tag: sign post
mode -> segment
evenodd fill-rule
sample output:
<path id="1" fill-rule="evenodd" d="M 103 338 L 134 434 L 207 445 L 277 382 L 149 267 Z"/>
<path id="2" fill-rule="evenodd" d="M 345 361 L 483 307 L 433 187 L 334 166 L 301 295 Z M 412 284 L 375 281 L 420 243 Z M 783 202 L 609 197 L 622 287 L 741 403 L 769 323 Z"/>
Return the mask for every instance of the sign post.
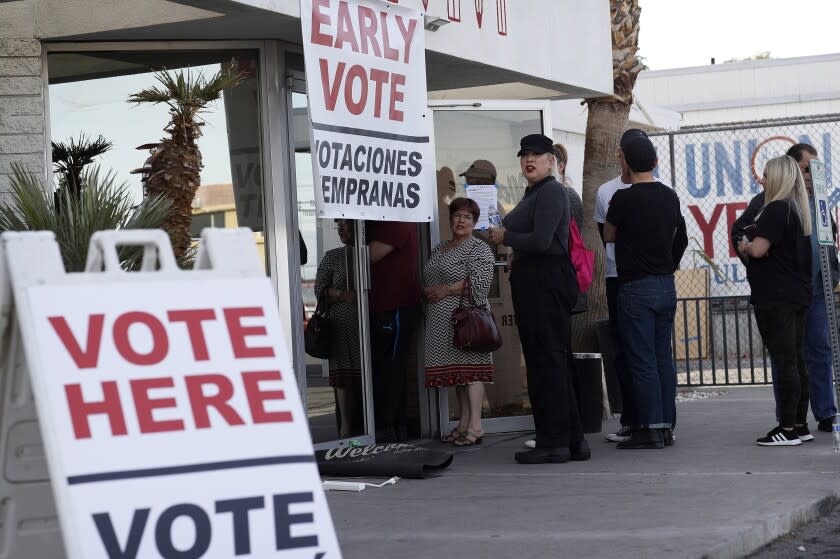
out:
<path id="1" fill-rule="evenodd" d="M 271 285 L 262 271 L 250 231 L 206 229 L 194 272 L 177 269 L 167 236 L 162 231 L 100 232 L 93 236 L 86 274 L 66 274 L 52 233 L 3 234 L 2 245 L 35 402 L 66 553 L 70 558 L 123 557 L 341 557 L 313 454 L 313 450 Z M 143 271 L 128 274 L 120 269 L 116 248 L 127 244 L 144 246 Z"/>
<path id="2" fill-rule="evenodd" d="M 301 0 L 300 5 L 310 116 L 312 124 L 312 156 L 317 216 L 321 218 L 341 218 L 404 221 L 430 221 L 436 201 L 434 153 L 432 142 L 432 120 L 427 101 L 423 15 L 418 11 L 377 0 Z"/>
<path id="3" fill-rule="evenodd" d="M 814 159 L 809 162 L 812 179 L 813 199 L 816 220 L 812 234 L 816 234 L 819 242 L 820 264 L 823 292 L 828 319 L 829 338 L 832 355 L 832 364 L 836 402 L 840 402 L 840 335 L 838 331 L 837 313 L 834 301 L 834 288 L 832 279 L 829 246 L 835 244 L 828 203 L 828 194 L 826 177 L 824 165 L 821 161 Z"/>

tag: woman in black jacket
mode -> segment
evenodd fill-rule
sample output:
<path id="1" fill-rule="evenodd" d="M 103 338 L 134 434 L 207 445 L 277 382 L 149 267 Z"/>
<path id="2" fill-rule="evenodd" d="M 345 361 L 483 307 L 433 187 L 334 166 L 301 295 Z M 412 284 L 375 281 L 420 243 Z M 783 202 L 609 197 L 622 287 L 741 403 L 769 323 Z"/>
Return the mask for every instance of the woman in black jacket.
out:
<path id="1" fill-rule="evenodd" d="M 779 424 L 765 436 L 757 439 L 757 444 L 763 446 L 794 446 L 802 444 L 796 428 L 805 425 L 809 400 L 808 374 L 804 356 L 805 333 L 807 313 L 812 294 L 811 247 L 809 237 L 812 225 L 804 181 L 797 163 L 792 157 L 785 155 L 770 160 L 766 165 L 762 181 L 765 191 L 765 204 L 755 218 L 755 229 L 751 237 L 745 236 L 738 244 L 738 252 L 747 261 L 747 278 L 751 288 L 750 300 L 753 305 L 757 326 L 771 356 L 778 385 Z"/>
<path id="2" fill-rule="evenodd" d="M 526 363 L 528 387 L 536 431 L 536 448 L 516 453 L 515 458 L 520 464 L 561 463 L 570 460 L 585 460 L 592 456 L 583 435 L 572 377 L 570 321 L 572 308 L 578 295 L 578 287 L 574 269 L 568 254 L 569 201 L 566 189 L 551 175 L 556 163 L 551 139 L 541 134 L 533 134 L 521 138 L 519 155 L 522 172 L 529 184 L 522 201 L 503 219 L 503 227 L 491 229 L 492 240 L 513 248 L 514 252 L 510 281 L 519 334 Z"/>

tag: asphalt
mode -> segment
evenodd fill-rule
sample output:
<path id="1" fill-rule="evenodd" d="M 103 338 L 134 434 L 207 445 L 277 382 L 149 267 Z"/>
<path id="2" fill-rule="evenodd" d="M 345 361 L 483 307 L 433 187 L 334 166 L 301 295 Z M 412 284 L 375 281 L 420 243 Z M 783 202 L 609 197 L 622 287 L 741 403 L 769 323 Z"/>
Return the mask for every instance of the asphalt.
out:
<path id="1" fill-rule="evenodd" d="M 529 433 L 512 433 L 487 436 L 481 446 L 456 450 L 452 465 L 437 476 L 419 480 L 400 480 L 397 484 L 358 492 L 326 492 L 344 559 L 483 558 L 740 558 L 829 511 L 840 501 L 840 456 L 833 453 L 830 433 L 817 432 L 812 420 L 811 428 L 816 440 L 794 447 L 758 447 L 753 441 L 773 427 L 773 401 L 770 387 L 729 387 L 709 398 L 678 402 L 678 422 L 675 446 L 659 450 L 619 450 L 603 436 L 619 426 L 615 418 L 604 422 L 604 433 L 586 435 L 592 449 L 591 461 L 522 466 L 514 462 L 513 453 L 523 449 Z M 453 449 L 436 441 L 424 441 L 435 448 Z"/>

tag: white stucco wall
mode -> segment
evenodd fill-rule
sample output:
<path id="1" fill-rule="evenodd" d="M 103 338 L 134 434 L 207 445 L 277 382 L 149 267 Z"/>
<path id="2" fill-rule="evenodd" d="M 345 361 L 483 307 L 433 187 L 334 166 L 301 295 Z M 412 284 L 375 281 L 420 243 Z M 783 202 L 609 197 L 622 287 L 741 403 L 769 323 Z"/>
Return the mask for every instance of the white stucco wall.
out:
<path id="1" fill-rule="evenodd" d="M 634 89 L 645 99 L 683 114 L 682 126 L 746 121 L 834 113 L 840 112 L 840 53 L 827 55 L 742 62 L 667 70 L 642 72 Z"/>
<path id="2" fill-rule="evenodd" d="M 476 61 L 491 66 L 503 68 L 575 87 L 605 92 L 612 91 L 612 58 L 610 28 L 609 0 L 470 0 L 424 0 L 406 0 L 399 0 L 398 4 L 438 17 L 454 20 L 436 32 L 426 31 L 426 46 L 428 50 Z M 236 3 L 300 17 L 299 0 L 231 0 Z M 482 7 L 480 25 L 477 7 Z M 454 98 L 464 98 L 460 92 Z"/>

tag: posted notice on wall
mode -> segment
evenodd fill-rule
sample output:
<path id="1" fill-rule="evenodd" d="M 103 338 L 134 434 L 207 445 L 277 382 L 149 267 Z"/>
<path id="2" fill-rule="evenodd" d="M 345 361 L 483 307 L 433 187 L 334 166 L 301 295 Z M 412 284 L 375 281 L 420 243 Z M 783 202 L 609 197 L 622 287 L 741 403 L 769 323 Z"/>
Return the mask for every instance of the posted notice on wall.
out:
<path id="1" fill-rule="evenodd" d="M 93 282 L 87 284 L 36 286 L 27 288 L 29 332 L 37 355 L 30 367 L 56 500 L 69 557 L 87 559 L 101 557 L 325 557 L 340 558 L 331 517 L 321 488 L 307 425 L 270 284 L 266 278 L 166 281 L 124 284 Z"/>
<path id="2" fill-rule="evenodd" d="M 490 227 L 489 216 L 494 212 L 498 215 L 498 186 L 494 184 L 492 185 L 475 185 L 465 184 L 465 191 L 466 197 L 475 201 L 479 208 L 480 212 L 479 218 L 475 226 L 476 229 L 485 230 Z"/>
<path id="3" fill-rule="evenodd" d="M 424 30 L 422 12 L 379 0 L 301 0 L 301 18 L 312 134 L 312 156 L 317 216 L 321 218 L 342 218 L 422 222 L 431 220 L 436 196 L 432 116 L 427 103 Z"/>

